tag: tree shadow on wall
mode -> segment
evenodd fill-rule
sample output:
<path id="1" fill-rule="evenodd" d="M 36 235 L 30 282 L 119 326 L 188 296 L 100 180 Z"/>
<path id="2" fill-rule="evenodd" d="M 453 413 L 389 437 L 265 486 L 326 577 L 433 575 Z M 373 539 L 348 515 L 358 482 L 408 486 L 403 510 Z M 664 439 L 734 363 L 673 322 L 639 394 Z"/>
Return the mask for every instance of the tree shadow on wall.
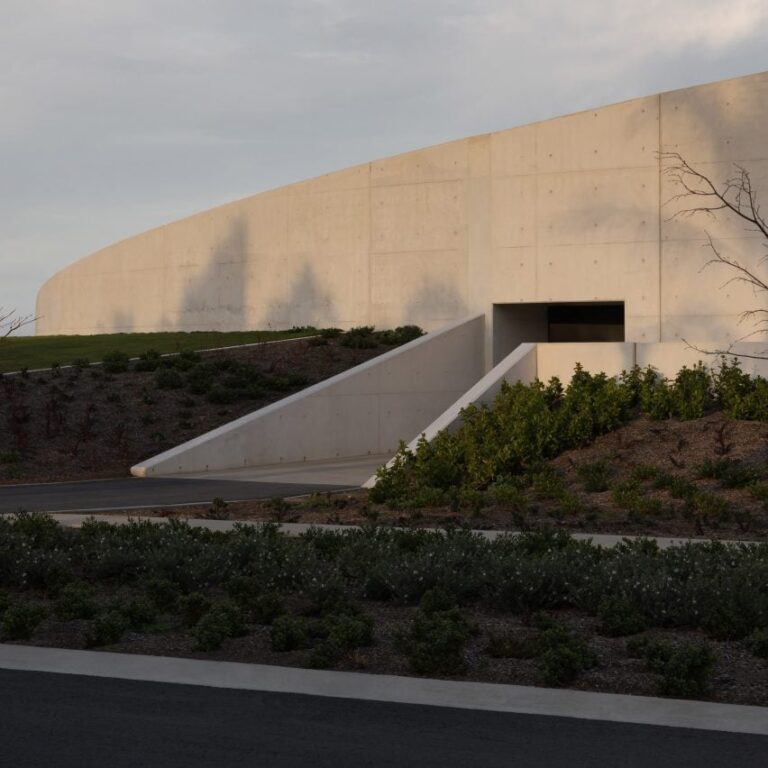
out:
<path id="1" fill-rule="evenodd" d="M 293 279 L 288 290 L 284 296 L 275 300 L 273 304 L 266 308 L 267 323 L 284 327 L 297 326 L 331 327 L 339 321 L 335 304 L 331 293 L 322 287 L 314 268 L 309 264 L 305 263 Z"/>
<path id="2" fill-rule="evenodd" d="M 405 308 L 405 314 L 401 322 L 407 324 L 413 324 L 435 328 L 457 319 L 468 313 L 466 296 L 461 295 L 454 285 L 444 280 L 435 279 L 433 280 L 423 280 L 420 286 L 410 298 Z"/>
<path id="3" fill-rule="evenodd" d="M 196 263 L 182 264 L 179 268 L 182 272 L 181 278 L 185 284 L 175 323 L 178 329 L 187 331 L 198 330 L 246 330 L 246 308 L 245 304 L 247 272 L 249 264 L 247 224 L 241 214 L 231 219 L 227 234 L 211 249 L 207 264 L 201 272 Z"/>

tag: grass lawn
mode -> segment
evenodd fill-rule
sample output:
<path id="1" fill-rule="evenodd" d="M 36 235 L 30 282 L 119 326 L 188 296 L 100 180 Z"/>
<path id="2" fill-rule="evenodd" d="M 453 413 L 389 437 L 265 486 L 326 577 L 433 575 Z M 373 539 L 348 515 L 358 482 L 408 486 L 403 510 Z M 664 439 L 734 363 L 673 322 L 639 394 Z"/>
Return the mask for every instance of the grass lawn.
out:
<path id="1" fill-rule="evenodd" d="M 161 353 L 178 352 L 185 349 L 197 350 L 302 337 L 314 334 L 313 330 L 289 331 L 189 332 L 127 333 L 92 335 L 11 337 L 0 342 L 0 374 L 23 369 L 48 368 L 54 363 L 64 365 L 71 364 L 74 360 L 86 358 L 91 362 L 100 362 L 105 354 L 115 351 L 121 351 L 134 358 L 152 348 Z"/>

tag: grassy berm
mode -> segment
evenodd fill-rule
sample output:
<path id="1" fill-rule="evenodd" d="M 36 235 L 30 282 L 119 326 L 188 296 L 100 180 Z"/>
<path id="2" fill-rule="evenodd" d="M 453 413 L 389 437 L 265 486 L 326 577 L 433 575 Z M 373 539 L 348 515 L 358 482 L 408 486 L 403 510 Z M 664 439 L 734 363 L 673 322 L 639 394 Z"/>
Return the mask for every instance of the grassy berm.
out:
<path id="1" fill-rule="evenodd" d="M 56 367 L 44 372 L 0 376 L 0 483 L 31 482 L 124 476 L 133 464 L 381 354 L 421 334 L 421 330 L 413 327 L 379 332 L 367 327 L 344 332 L 325 328 L 312 338 L 205 353 L 188 350 L 164 358 L 157 350 L 145 350 L 137 361 L 129 361 L 129 353 L 120 348 L 102 356 L 103 363 L 97 367 L 84 360 L 69 368 Z"/>

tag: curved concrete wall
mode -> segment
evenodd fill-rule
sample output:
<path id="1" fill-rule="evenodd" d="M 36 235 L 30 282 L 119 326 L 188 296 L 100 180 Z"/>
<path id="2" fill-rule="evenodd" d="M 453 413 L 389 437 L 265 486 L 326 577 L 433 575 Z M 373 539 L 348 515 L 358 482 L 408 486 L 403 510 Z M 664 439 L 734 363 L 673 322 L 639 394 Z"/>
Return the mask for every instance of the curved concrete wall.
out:
<path id="1" fill-rule="evenodd" d="M 705 259 L 703 222 L 690 219 L 667 220 L 675 209 L 665 204 L 676 192 L 662 172 L 659 151 L 678 151 L 694 165 L 722 179 L 738 161 L 751 169 L 756 187 L 768 189 L 768 73 L 630 101 L 519 128 L 469 138 L 377 161 L 251 197 L 151 231 L 109 247 L 59 272 L 41 288 L 38 299 L 38 334 L 188 329 L 276 328 L 305 324 L 328 326 L 419 324 L 430 330 L 473 312 L 487 315 L 486 365 L 490 367 L 493 303 L 624 300 L 627 341 L 728 340 L 745 334 L 737 314 L 755 301 L 746 287 L 733 285 L 721 291 L 725 276 L 713 269 L 697 274 Z M 737 223 L 719 219 L 706 223 L 715 239 L 748 260 L 763 255 L 758 242 Z"/>

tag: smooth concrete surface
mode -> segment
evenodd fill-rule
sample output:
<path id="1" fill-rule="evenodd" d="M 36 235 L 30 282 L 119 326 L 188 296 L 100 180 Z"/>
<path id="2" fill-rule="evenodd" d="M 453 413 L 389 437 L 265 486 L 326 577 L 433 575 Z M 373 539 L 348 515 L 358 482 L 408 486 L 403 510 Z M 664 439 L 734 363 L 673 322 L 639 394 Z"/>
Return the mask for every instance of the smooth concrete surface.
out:
<path id="1" fill-rule="evenodd" d="M 546 383 L 553 377 L 558 377 L 565 385 L 569 382 L 573 374 L 576 364 L 580 363 L 585 370 L 591 373 L 604 373 L 609 376 L 615 376 L 626 370 L 630 370 L 635 362 L 635 343 L 604 342 L 602 343 L 550 343 L 537 345 L 537 378 Z"/>
<path id="2" fill-rule="evenodd" d="M 569 690 L 333 671 L 214 661 L 0 644 L 0 669 L 45 672 L 224 688 L 299 694 L 366 701 L 392 702 L 462 709 L 529 714 L 763 735 L 768 735 L 768 711 L 762 707 L 588 692 Z"/>
<path id="3" fill-rule="evenodd" d="M 430 442 L 440 431 L 456 429 L 460 423 L 462 410 L 473 404 L 490 404 L 501 389 L 502 382 L 507 381 L 511 382 L 520 381 L 528 383 L 535 380 L 537 371 L 537 345 L 528 343 L 520 345 L 466 392 L 418 435 L 407 444 L 408 450 L 415 451 L 419 442 L 423 438 Z M 362 486 L 370 488 L 376 485 L 376 476 L 374 472 Z"/>
<path id="4" fill-rule="evenodd" d="M 319 483 L 276 481 L 243 481 L 220 479 L 204 479 L 153 478 L 149 480 L 134 478 L 19 485 L 0 485 L 0 513 L 13 513 L 21 509 L 31 512 L 92 511 L 118 509 L 140 509 L 210 503 L 217 496 L 228 502 L 303 495 L 315 492 L 325 492 L 354 487 L 343 483 Z"/>
<path id="5" fill-rule="evenodd" d="M 393 703 L 32 672 L 0 671 L 0 731 L 4 763 L 19 768 L 84 768 L 89 766 L 168 768 L 308 768 L 399 768 L 415 766 L 422 768 L 604 768 L 653 768 L 716 767 L 763 768 L 767 738 L 754 735 Z"/>
<path id="6" fill-rule="evenodd" d="M 741 369 L 750 375 L 768 377 L 768 342 L 744 342 L 732 345 L 723 356 L 706 352 L 715 352 L 719 347 L 707 347 L 706 351 L 698 350 L 682 341 L 644 344 L 630 342 L 622 343 L 611 342 L 597 343 L 540 343 L 536 345 L 537 378 L 545 382 L 555 375 L 564 383 L 568 383 L 578 362 L 590 373 L 604 373 L 609 376 L 616 376 L 636 365 L 643 369 L 651 365 L 661 376 L 673 379 L 683 366 L 691 367 L 702 362 L 706 367 L 717 369 L 721 364 L 724 356 L 729 362 L 736 355 L 744 355 L 738 358 Z M 759 360 L 749 356 L 764 357 Z"/>
<path id="7" fill-rule="evenodd" d="M 730 276 L 715 268 L 700 270 L 708 257 L 704 229 L 732 256 L 751 266 L 765 254 L 758 236 L 727 215 L 705 221 L 673 215 L 688 202 L 673 199 L 678 192 L 661 152 L 675 151 L 720 182 L 733 173 L 733 162 L 749 168 L 756 190 L 768 183 L 768 148 L 763 127 L 768 123 L 768 72 L 637 99 L 537 123 L 455 141 L 364 164 L 234 202 L 125 240 L 79 261 L 52 277 L 38 292 L 38 330 L 40 334 L 283 327 L 419 324 L 431 330 L 471 313 L 486 314 L 486 371 L 493 365 L 493 306 L 520 303 L 620 301 L 625 305 L 625 340 L 643 343 L 677 340 L 728 342 L 751 330 L 738 322 L 740 311 L 756 304 L 748 285 L 722 285 Z"/>
<path id="8" fill-rule="evenodd" d="M 654 541 L 661 549 L 693 543 L 709 542 L 711 539 L 677 538 L 628 535 L 598 534 L 570 532 L 573 538 L 580 541 L 590 541 L 596 545 L 604 547 L 612 547 L 626 541 L 647 540 Z M 123 525 L 132 520 L 140 520 L 157 524 L 167 523 L 168 518 L 145 516 L 138 513 L 129 515 L 105 514 L 81 514 L 72 512 L 54 513 L 50 516 L 64 527 L 78 528 L 87 520 L 91 519 L 116 525 Z M 304 523 L 282 523 L 277 525 L 281 532 L 289 536 L 298 536 L 313 530 L 332 532 L 345 532 L 361 529 L 357 525 Z M 188 519 L 187 523 L 192 527 L 222 532 L 231 531 L 238 525 L 255 526 L 266 525 L 262 522 L 229 520 Z M 477 529 L 470 532 L 475 535 L 491 541 L 508 536 L 512 537 L 522 535 L 520 531 L 509 531 Z M 719 540 L 723 543 L 759 544 L 765 542 L 745 540 L 741 541 Z M 392 527 L 398 530 L 416 530 L 413 528 Z M 435 528 L 439 532 L 445 529 Z"/>
<path id="9" fill-rule="evenodd" d="M 379 455 L 348 459 L 337 459 L 330 461 L 312 461 L 253 467 L 207 472 L 175 475 L 172 477 L 182 479 L 213 480 L 266 483 L 279 483 L 293 485 L 336 485 L 340 487 L 360 487 L 380 467 L 386 464 L 391 459 L 391 454 Z"/>
<path id="10" fill-rule="evenodd" d="M 422 430 L 481 377 L 484 369 L 483 350 L 484 316 L 476 315 L 455 322 L 342 373 L 140 463 L 131 469 L 134 475 L 145 477 L 215 471 L 281 463 L 395 454 L 400 440 L 411 438 Z"/>

